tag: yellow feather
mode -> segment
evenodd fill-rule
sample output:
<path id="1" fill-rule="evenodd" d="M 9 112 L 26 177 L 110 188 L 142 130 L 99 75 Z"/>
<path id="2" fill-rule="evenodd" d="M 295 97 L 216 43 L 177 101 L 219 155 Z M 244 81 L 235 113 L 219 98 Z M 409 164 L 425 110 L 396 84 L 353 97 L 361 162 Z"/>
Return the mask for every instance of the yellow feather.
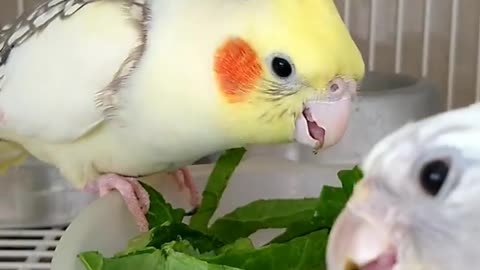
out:
<path id="1" fill-rule="evenodd" d="M 352 38 L 337 9 L 333 0 L 268 0 L 269 5 L 263 9 L 256 7 L 255 12 L 246 9 L 243 14 L 244 20 L 249 22 L 244 28 L 244 37 L 254 49 L 262 60 L 272 53 L 277 52 L 287 54 L 293 61 L 297 74 L 313 88 L 302 88 L 295 94 L 282 100 L 282 106 L 253 94 L 246 102 L 236 103 L 223 103 L 221 116 L 226 130 L 240 141 L 247 141 L 251 143 L 280 143 L 290 141 L 293 135 L 294 125 L 294 119 L 301 110 L 305 100 L 326 93 L 328 84 L 335 76 L 347 77 L 357 80 L 361 80 L 365 72 L 365 66 L 361 53 Z M 272 81 L 276 80 L 271 73 L 267 61 L 262 61 L 264 73 L 264 79 Z"/>
<path id="2" fill-rule="evenodd" d="M 20 165 L 26 160 L 29 155 L 23 148 L 16 144 L 10 142 L 4 141 L 0 141 L 0 173 L 5 173 L 9 168 Z"/>

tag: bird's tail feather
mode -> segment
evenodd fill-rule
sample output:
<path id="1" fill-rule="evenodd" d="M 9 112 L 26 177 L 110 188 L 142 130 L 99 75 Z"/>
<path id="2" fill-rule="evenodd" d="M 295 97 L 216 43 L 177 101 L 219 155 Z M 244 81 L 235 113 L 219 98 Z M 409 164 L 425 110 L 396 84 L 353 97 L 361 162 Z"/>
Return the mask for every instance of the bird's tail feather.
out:
<path id="1" fill-rule="evenodd" d="M 4 173 L 10 168 L 21 164 L 27 159 L 29 155 L 27 151 L 17 144 L 8 141 L 0 140 L 0 173 Z"/>

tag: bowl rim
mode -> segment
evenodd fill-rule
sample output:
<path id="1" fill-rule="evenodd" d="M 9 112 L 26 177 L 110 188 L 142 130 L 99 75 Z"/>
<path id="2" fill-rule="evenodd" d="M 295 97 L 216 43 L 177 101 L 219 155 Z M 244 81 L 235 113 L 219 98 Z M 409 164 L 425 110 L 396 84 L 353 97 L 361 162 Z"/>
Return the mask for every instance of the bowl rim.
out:
<path id="1" fill-rule="evenodd" d="M 395 79 L 396 80 L 403 80 L 407 82 L 404 86 L 400 87 L 384 88 L 376 90 L 369 90 L 367 89 L 363 90 L 361 84 L 359 92 L 356 94 L 360 97 L 378 97 L 391 96 L 406 95 L 422 93 L 427 92 L 438 92 L 438 88 L 433 81 L 423 77 L 417 77 L 403 73 L 396 73 L 376 71 L 370 71 L 366 73 L 364 80 L 368 76 L 377 77 L 383 80 Z"/>

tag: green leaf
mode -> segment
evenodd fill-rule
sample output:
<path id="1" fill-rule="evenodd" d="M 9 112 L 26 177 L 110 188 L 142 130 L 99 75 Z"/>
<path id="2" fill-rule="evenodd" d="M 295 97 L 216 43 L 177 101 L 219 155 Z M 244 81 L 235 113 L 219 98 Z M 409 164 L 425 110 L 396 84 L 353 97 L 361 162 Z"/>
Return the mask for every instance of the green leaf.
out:
<path id="1" fill-rule="evenodd" d="M 188 241 L 189 240 L 179 240 L 181 241 L 177 241 L 173 242 L 170 244 L 175 251 L 183 253 L 190 256 L 196 257 L 200 257 L 201 255 L 201 253 L 191 245 Z M 210 255 L 214 255 L 216 254 L 212 251 L 208 252 L 203 254 L 206 254 Z"/>
<path id="2" fill-rule="evenodd" d="M 212 236 L 206 235 L 201 232 L 192 229 L 183 223 L 179 223 L 169 224 L 167 223 L 162 226 L 156 227 L 152 229 L 148 232 L 140 235 L 134 238 L 129 241 L 128 248 L 124 251 L 116 254 L 117 257 L 131 254 L 146 248 L 154 248 L 161 249 L 164 244 L 176 241 L 184 240 L 188 241 L 190 246 L 200 253 L 211 252 L 224 246 L 224 243 L 216 239 Z"/>
<path id="3" fill-rule="evenodd" d="M 320 223 L 324 224 L 329 227 L 333 226 L 334 221 L 346 205 L 348 198 L 343 190 L 335 187 L 325 186 L 322 190 L 315 212 L 313 216 L 314 223 Z"/>
<path id="4" fill-rule="evenodd" d="M 323 187 L 313 216 L 307 220 L 297 222 L 288 227 L 286 231 L 272 240 L 271 243 L 282 243 L 287 242 L 296 237 L 302 236 L 321 229 L 330 229 L 333 225 L 336 219 L 345 206 L 353 191 L 354 186 L 363 178 L 363 174 L 361 170 L 357 165 L 353 169 L 340 171 L 336 174 L 342 184 L 342 188 L 327 186 Z"/>
<path id="5" fill-rule="evenodd" d="M 342 184 L 342 186 L 348 198 L 352 195 L 354 187 L 363 177 L 363 173 L 359 167 L 355 166 L 353 169 L 349 170 L 342 170 L 337 173 L 337 175 L 340 180 Z"/>
<path id="6" fill-rule="evenodd" d="M 149 231 L 141 234 L 140 235 L 129 240 L 128 245 L 126 250 L 116 253 L 116 255 L 114 256 L 120 257 L 118 256 L 123 256 L 134 253 L 140 250 L 147 248 L 152 239 L 152 230 Z"/>
<path id="7" fill-rule="evenodd" d="M 302 236 L 321 229 L 330 229 L 336 218 L 340 213 L 344 206 L 347 200 L 344 192 L 342 188 L 327 186 L 323 186 L 320 197 L 317 201 L 312 215 L 309 217 L 294 223 L 288 227 L 286 231 L 272 240 L 271 243 L 285 243 L 296 237 Z"/>
<path id="8" fill-rule="evenodd" d="M 197 250 L 202 253 L 214 250 L 221 247 L 225 244 L 218 240 L 213 237 L 192 229 L 188 225 L 181 223 L 178 223 L 159 227 L 153 229 L 151 240 L 148 246 L 158 248 L 160 248 L 166 243 L 178 240 L 186 240 Z"/>
<path id="9" fill-rule="evenodd" d="M 241 238 L 232 243 L 228 244 L 217 250 L 216 254 L 225 254 L 238 252 L 245 251 L 251 251 L 255 250 L 255 246 L 249 238 Z"/>
<path id="10" fill-rule="evenodd" d="M 146 216 L 149 223 L 149 228 L 151 229 L 162 225 L 167 222 L 170 223 L 181 223 L 185 215 L 185 209 L 175 209 L 168 203 L 166 201 L 160 193 L 150 186 L 146 184 L 141 182 L 141 185 L 144 187 L 148 194 L 150 199 L 150 207 L 148 212 Z"/>
<path id="11" fill-rule="evenodd" d="M 207 232 L 209 223 L 210 220 L 217 208 L 224 191 L 233 173 L 245 154 L 246 150 L 245 148 L 237 148 L 228 150 L 218 159 L 214 168 L 209 177 L 207 185 L 202 195 L 203 197 L 201 205 L 197 211 L 192 217 L 190 223 L 191 228 L 195 229 L 202 232 Z"/>
<path id="12" fill-rule="evenodd" d="M 174 243 L 165 246 L 160 250 L 149 250 L 128 256 L 108 258 L 103 257 L 99 252 L 92 252 L 82 253 L 79 257 L 86 269 L 91 270 L 194 270 L 242 270 L 236 268 L 209 263 L 183 253 L 175 251 L 174 247 Z"/>
<path id="13" fill-rule="evenodd" d="M 84 253 L 83 253 L 78 256 L 80 260 L 87 270 L 99 270 L 103 269 L 103 256 L 98 252 L 86 252 Z"/>
<path id="14" fill-rule="evenodd" d="M 287 199 L 261 200 L 255 201 L 237 209 L 221 218 L 216 220 L 209 229 L 209 234 L 213 235 L 225 242 L 230 243 L 240 238 L 247 237 L 261 229 L 274 228 L 286 228 L 297 221 L 307 220 L 313 216 L 318 199 Z"/>
<path id="15" fill-rule="evenodd" d="M 328 232 L 324 230 L 294 239 L 288 243 L 278 244 L 272 244 L 256 250 L 245 249 L 231 250 L 223 254 L 213 257 L 202 257 L 202 260 L 212 263 L 240 268 L 247 270 L 288 270 L 295 269 L 308 270 L 312 269 L 322 270 L 326 269 L 325 262 L 325 257 Z"/>
<path id="16" fill-rule="evenodd" d="M 99 252 L 86 252 L 79 255 L 80 260 L 87 270 L 136 270 L 140 269 L 157 270 L 161 270 L 161 265 L 165 265 L 165 258 L 161 254 L 160 250 L 154 250 L 150 249 L 145 251 L 141 251 L 134 254 L 130 254 L 127 256 L 122 256 L 111 258 L 106 258 L 102 256 Z"/>

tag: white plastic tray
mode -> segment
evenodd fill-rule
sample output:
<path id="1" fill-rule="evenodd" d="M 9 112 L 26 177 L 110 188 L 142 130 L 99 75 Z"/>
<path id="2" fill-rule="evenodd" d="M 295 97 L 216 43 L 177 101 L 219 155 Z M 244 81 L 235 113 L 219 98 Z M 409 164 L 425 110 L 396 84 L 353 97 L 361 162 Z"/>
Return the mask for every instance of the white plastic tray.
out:
<path id="1" fill-rule="evenodd" d="M 354 167 L 349 164 L 336 167 L 323 167 L 311 165 L 301 165 L 287 160 L 270 160 L 251 159 L 243 161 L 235 172 L 225 192 L 219 207 L 213 218 L 217 218 L 233 210 L 238 207 L 260 198 L 292 198 L 315 197 L 319 195 L 323 184 L 339 186 L 336 174 L 339 170 Z M 83 211 L 72 223 L 60 241 L 53 258 L 51 270 L 85 270 L 76 257 L 79 252 L 97 250 L 108 256 L 110 256 L 126 247 L 128 240 L 138 234 L 135 224 L 122 199 L 118 193 L 114 192 L 94 202 Z M 150 179 L 146 181 L 162 192 L 166 199 L 176 207 L 188 207 L 188 196 L 182 196 L 173 180 L 165 179 Z M 191 166 L 192 173 L 201 189 L 203 189 L 213 165 Z M 257 244 L 261 244 L 269 240 L 280 232 L 276 231 L 264 231 L 256 234 L 252 240 Z"/>

